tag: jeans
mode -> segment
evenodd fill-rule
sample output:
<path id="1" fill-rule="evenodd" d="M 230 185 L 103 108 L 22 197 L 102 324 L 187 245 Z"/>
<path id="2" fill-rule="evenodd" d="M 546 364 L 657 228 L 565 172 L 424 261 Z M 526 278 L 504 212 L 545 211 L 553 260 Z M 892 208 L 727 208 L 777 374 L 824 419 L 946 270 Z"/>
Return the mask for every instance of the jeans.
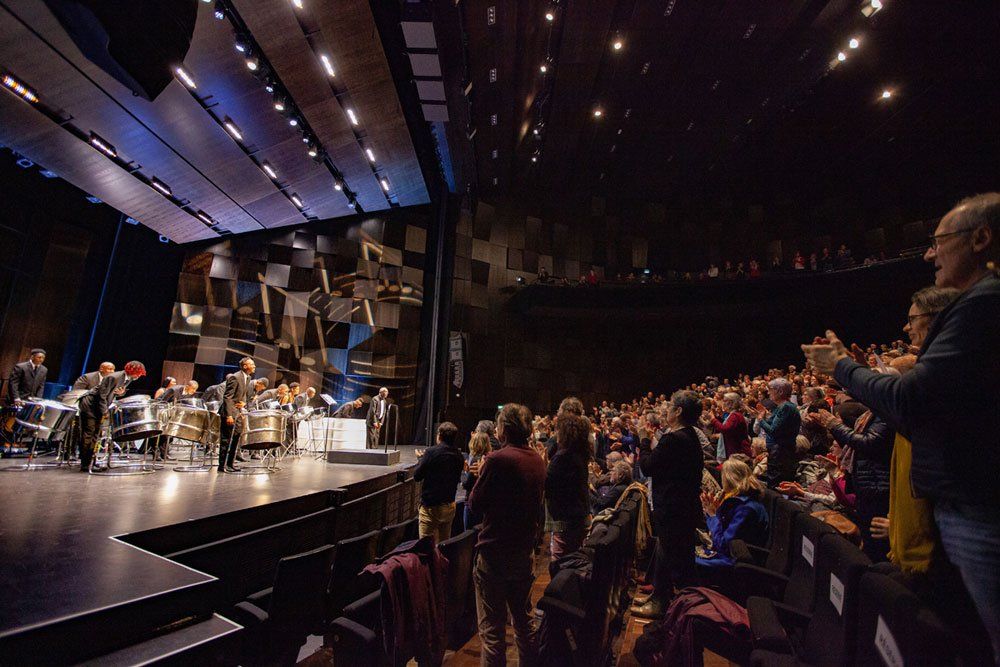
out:
<path id="1" fill-rule="evenodd" d="M 995 508 L 966 506 L 940 500 L 934 507 L 934 514 L 946 555 L 957 568 L 990 637 L 995 661 L 1000 665 L 1000 521 Z"/>
<path id="2" fill-rule="evenodd" d="M 550 553 L 551 561 L 549 567 L 550 574 L 554 576 L 557 571 L 557 561 L 564 556 L 568 555 L 577 551 L 581 548 L 587 536 L 589 529 L 587 525 L 580 525 L 561 530 L 552 530 L 550 538 Z"/>
<path id="3" fill-rule="evenodd" d="M 456 509 L 456 503 L 452 502 L 430 507 L 421 505 L 418 510 L 418 525 L 419 537 L 433 536 L 436 542 L 442 542 L 451 536 L 452 525 Z"/>
<path id="4" fill-rule="evenodd" d="M 476 595 L 478 626 L 482 649 L 480 664 L 484 667 L 502 667 L 506 665 L 506 624 L 509 613 L 513 625 L 520 666 L 531 667 L 538 663 L 538 647 L 536 633 L 532 618 L 530 594 L 534 578 L 533 573 L 532 556 L 530 552 L 522 554 L 490 555 L 479 553 L 473 574 Z"/>

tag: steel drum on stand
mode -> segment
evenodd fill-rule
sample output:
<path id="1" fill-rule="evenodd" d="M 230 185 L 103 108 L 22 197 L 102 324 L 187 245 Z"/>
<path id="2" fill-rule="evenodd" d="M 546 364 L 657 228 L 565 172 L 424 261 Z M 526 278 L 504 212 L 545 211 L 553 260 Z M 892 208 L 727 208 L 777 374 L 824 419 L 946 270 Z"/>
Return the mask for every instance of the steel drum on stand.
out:
<path id="1" fill-rule="evenodd" d="M 110 406 L 108 413 L 110 441 L 106 441 L 107 454 L 104 470 L 90 470 L 93 475 L 128 475 L 152 473 L 161 466 L 140 462 L 114 466 L 112 462 L 114 443 L 124 444 L 156 437 L 162 433 L 161 415 L 166 407 L 165 403 L 154 401 L 147 395 L 135 395 L 118 399 Z M 144 449 L 144 457 L 149 448 L 149 441 Z M 95 453 L 94 462 L 98 459 Z"/>
<path id="2" fill-rule="evenodd" d="M 213 416 L 217 422 L 219 417 L 204 409 L 185 404 L 178 403 L 166 409 L 163 413 L 163 429 L 162 436 L 175 438 L 184 441 L 190 448 L 189 465 L 174 467 L 177 472 L 198 472 L 211 470 L 204 456 L 200 464 L 195 464 L 194 455 L 196 448 L 205 441 L 211 425 Z"/>
<path id="3" fill-rule="evenodd" d="M 239 446 L 244 449 L 254 451 L 260 451 L 264 453 L 264 465 L 255 467 L 245 466 L 239 471 L 246 474 L 263 473 L 271 473 L 277 471 L 276 462 L 276 451 L 284 445 L 289 414 L 285 411 L 279 410 L 254 410 L 242 415 L 242 427 L 239 438 Z"/>
<path id="4" fill-rule="evenodd" d="M 31 437 L 33 442 L 25 465 L 2 468 L 6 471 L 23 471 L 41 468 L 59 467 L 59 462 L 39 464 L 34 462 L 38 440 L 49 440 L 55 435 L 64 436 L 71 428 L 79 410 L 75 407 L 66 405 L 61 402 L 43 399 L 30 399 L 17 408 L 13 429 L 13 437 L 15 441 L 20 440 L 25 437 Z"/>

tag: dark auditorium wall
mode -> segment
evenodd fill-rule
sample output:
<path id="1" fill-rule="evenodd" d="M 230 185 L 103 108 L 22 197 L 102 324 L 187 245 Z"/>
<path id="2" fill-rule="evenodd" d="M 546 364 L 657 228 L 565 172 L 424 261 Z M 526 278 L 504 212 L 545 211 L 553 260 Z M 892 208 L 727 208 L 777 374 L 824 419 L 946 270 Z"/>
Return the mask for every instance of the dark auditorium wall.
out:
<path id="1" fill-rule="evenodd" d="M 239 236 L 187 249 L 169 322 L 169 346 L 163 374 L 195 379 L 204 387 L 222 380 L 226 374 L 235 370 L 239 359 L 247 354 L 255 358 L 259 374 L 275 382 L 297 382 L 331 395 L 339 402 L 375 393 L 385 385 L 400 408 L 400 443 L 409 443 L 414 413 L 428 229 L 433 218 L 431 206 L 397 209 L 340 220 Z"/>
<path id="2" fill-rule="evenodd" d="M 848 340 L 871 342 L 901 338 L 911 292 L 933 281 L 931 269 L 916 258 L 841 273 L 768 279 L 737 284 L 687 284 L 584 287 L 515 286 L 518 275 L 533 283 L 540 265 L 556 275 L 579 275 L 593 262 L 627 258 L 645 243 L 639 237 L 603 237 L 598 241 L 589 233 L 539 219 L 498 213 L 494 207 L 480 203 L 475 216 L 458 221 L 450 329 L 465 336 L 462 388 L 450 386 L 445 416 L 464 425 L 489 416 L 505 401 L 524 401 L 534 410 L 552 410 L 564 395 L 577 394 L 588 404 L 605 398 L 623 400 L 649 390 L 665 392 L 713 373 L 759 372 L 774 364 L 803 363 L 798 345 L 834 324 Z"/>

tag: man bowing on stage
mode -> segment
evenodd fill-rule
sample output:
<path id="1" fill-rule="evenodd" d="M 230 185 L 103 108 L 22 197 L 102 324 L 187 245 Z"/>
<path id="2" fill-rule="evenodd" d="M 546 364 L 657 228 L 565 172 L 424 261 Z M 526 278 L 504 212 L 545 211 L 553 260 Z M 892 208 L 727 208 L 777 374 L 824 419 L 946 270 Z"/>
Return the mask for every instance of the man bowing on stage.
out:
<path id="1" fill-rule="evenodd" d="M 368 428 L 368 448 L 378 449 L 382 435 L 381 431 L 384 424 L 388 408 L 388 397 L 389 391 L 386 387 L 382 387 L 376 396 L 372 398 L 369 409 L 366 421 Z"/>
<path id="2" fill-rule="evenodd" d="M 78 406 L 82 432 L 82 442 L 80 451 L 81 471 L 88 472 L 95 452 L 103 418 L 107 414 L 109 406 L 115 398 L 122 396 L 130 383 L 146 374 L 145 366 L 140 361 L 131 361 L 125 364 L 124 370 L 109 374 L 103 378 L 98 386 L 89 390 L 80 400 Z"/>

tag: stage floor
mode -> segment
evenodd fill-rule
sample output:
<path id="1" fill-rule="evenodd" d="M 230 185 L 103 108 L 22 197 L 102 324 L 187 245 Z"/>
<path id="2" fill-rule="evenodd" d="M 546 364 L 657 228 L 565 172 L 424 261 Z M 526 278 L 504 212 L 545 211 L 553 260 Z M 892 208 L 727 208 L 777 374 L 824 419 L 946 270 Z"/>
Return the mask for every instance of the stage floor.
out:
<path id="1" fill-rule="evenodd" d="M 212 579 L 206 575 L 112 538 L 118 536 L 342 487 L 408 467 L 415 463 L 414 447 L 401 447 L 401 463 L 395 466 L 377 466 L 330 464 L 307 455 L 282 461 L 280 471 L 269 475 L 230 475 L 211 472 L 184 473 L 165 468 L 152 474 L 116 477 L 87 475 L 74 468 L 49 469 L 0 473 L 0 507 L 4 508 L 0 528 L 0 634 Z M 24 459 L 0 460 L 0 467 L 22 464 Z"/>

